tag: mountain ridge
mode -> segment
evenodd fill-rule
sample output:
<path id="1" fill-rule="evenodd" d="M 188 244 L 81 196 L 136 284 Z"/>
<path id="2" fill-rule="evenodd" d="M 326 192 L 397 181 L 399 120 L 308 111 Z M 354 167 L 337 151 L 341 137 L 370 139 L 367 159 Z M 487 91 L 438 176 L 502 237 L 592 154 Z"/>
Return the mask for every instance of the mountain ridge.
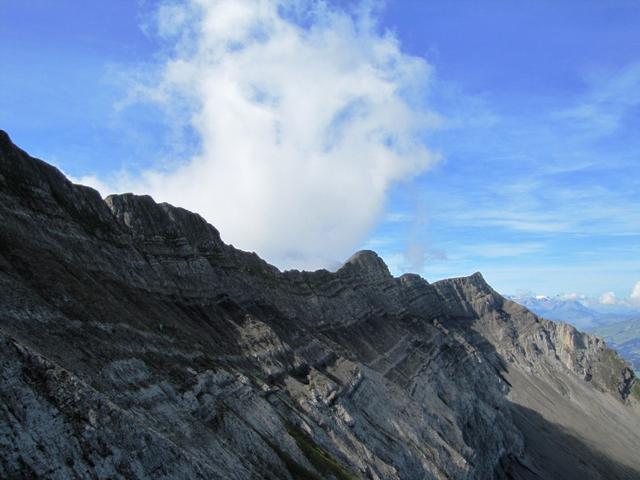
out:
<path id="1" fill-rule="evenodd" d="M 636 372 L 640 371 L 640 317 L 636 317 L 598 327 L 591 329 L 593 334 L 597 335 L 603 338 L 627 361 L 633 366 Z"/>
<path id="2" fill-rule="evenodd" d="M 109 195 L 104 201 L 94 189 L 72 184 L 58 170 L 14 146 L 6 133 L 0 131 L 0 347 L 3 351 L 0 390 L 4 444 L 0 444 L 0 476 L 23 478 L 417 478 L 638 478 L 640 467 L 632 446 L 638 443 L 638 382 L 629 367 L 599 339 L 539 317 L 496 293 L 479 274 L 431 283 L 415 274 L 392 277 L 383 261 L 372 251 L 357 252 L 336 271 L 280 271 L 253 254 L 225 245 L 216 229 L 195 213 L 134 194 Z M 573 448 L 566 456 L 546 449 L 558 441 Z M 587 430 L 607 431 L 615 442 L 603 442 Z M 589 418 L 583 429 L 572 416 Z"/>

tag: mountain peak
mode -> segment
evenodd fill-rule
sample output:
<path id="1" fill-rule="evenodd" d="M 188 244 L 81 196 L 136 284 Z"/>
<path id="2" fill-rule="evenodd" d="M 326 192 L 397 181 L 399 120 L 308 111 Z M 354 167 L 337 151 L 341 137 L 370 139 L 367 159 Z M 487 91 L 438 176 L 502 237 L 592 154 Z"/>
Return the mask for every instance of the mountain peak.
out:
<path id="1" fill-rule="evenodd" d="M 8 143 L 10 143 L 12 144 L 11 140 L 7 132 L 1 129 L 0 130 L 0 145 L 4 145 Z"/>
<path id="2" fill-rule="evenodd" d="M 216 228 L 209 224 L 200 215 L 166 203 L 157 203 L 150 195 L 138 195 L 129 193 L 109 195 L 105 198 L 105 202 L 115 217 L 136 235 L 146 237 L 163 236 L 169 238 L 185 238 L 197 250 L 206 244 L 220 247 L 223 243 Z"/>
<path id="3" fill-rule="evenodd" d="M 370 277 L 391 277 L 388 267 L 384 261 L 379 256 L 377 253 L 371 250 L 360 250 L 352 255 L 343 265 L 338 271 L 353 270 Z"/>

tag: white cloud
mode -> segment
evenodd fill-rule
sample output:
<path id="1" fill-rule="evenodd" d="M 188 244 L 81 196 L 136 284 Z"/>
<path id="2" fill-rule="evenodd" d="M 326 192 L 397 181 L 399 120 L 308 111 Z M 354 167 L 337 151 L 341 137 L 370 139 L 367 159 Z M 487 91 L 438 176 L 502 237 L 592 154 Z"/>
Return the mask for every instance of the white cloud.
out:
<path id="1" fill-rule="evenodd" d="M 559 299 L 566 301 L 584 301 L 588 300 L 588 295 L 572 292 L 570 293 L 564 293 L 559 295 Z"/>
<path id="2" fill-rule="evenodd" d="M 313 0 L 194 0 L 162 6 L 156 14 L 156 28 L 161 38 L 175 46 L 155 78 L 131 90 L 176 112 L 189 112 L 185 120 L 201 138 L 202 152 L 172 171 L 150 170 L 116 188 L 131 190 L 196 211 L 221 230 L 224 239 L 242 248 L 256 251 L 280 267 L 314 268 L 330 265 L 350 254 L 381 214 L 389 185 L 420 174 L 438 158 L 422 144 L 422 133 L 439 125 L 439 116 L 423 108 L 430 69 L 423 59 L 403 53 L 394 35 L 378 32 L 371 9 L 361 5 L 347 12 Z"/>
<path id="3" fill-rule="evenodd" d="M 617 303 L 617 299 L 615 293 L 610 291 L 611 292 L 606 292 L 600 296 L 600 303 L 606 305 L 614 305 Z"/>
<path id="4" fill-rule="evenodd" d="M 637 281 L 633 287 L 629 298 L 618 299 L 613 292 L 608 292 L 603 294 L 600 298 L 600 303 L 607 305 L 616 305 L 623 306 L 629 308 L 637 308 L 640 304 L 640 281 Z"/>
<path id="5" fill-rule="evenodd" d="M 635 304 L 640 304 L 640 281 L 636 282 L 632 290 L 630 297 L 630 301 Z"/>

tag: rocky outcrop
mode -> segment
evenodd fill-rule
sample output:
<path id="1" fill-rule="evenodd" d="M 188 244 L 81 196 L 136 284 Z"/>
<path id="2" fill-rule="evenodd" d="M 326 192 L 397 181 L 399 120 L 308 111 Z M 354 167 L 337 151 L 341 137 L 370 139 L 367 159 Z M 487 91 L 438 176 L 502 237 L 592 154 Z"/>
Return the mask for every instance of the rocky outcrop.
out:
<path id="1" fill-rule="evenodd" d="M 601 340 L 538 317 L 493 291 L 479 274 L 430 284 L 417 275 L 394 277 L 374 251 L 358 252 L 335 272 L 281 272 L 256 256 L 224 244 L 218 231 L 197 214 L 128 193 L 101 198 L 93 189 L 72 184 L 52 166 L 28 156 L 0 133 L 0 478 L 268 478 L 477 479 L 500 478 L 640 478 L 635 449 L 639 443 L 638 383 L 630 369 Z"/>

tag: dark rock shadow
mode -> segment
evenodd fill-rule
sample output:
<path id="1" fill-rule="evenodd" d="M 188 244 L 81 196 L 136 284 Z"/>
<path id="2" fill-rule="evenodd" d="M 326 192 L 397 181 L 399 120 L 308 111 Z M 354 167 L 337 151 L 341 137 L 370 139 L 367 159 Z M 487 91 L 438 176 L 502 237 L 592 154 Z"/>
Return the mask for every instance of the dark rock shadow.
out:
<path id="1" fill-rule="evenodd" d="M 503 457 L 495 473 L 496 480 L 640 480 L 640 472 L 633 467 L 621 463 L 593 445 L 587 443 L 570 432 L 560 425 L 549 421 L 533 409 L 508 401 L 509 408 L 515 424 L 524 437 L 524 455 L 520 457 L 510 455 Z M 505 393 L 513 387 L 507 380 L 510 365 L 488 340 L 473 327 L 478 317 L 461 315 L 443 319 L 446 326 L 452 330 L 457 330 L 466 336 L 492 366 L 497 376 L 509 386 Z M 608 440 L 602 439 L 603 444 Z"/>
<path id="2" fill-rule="evenodd" d="M 523 459 L 507 458 L 501 465 L 502 471 L 495 476 L 500 479 L 511 480 L 622 480 L 640 479 L 640 472 L 631 467 L 622 464 L 610 458 L 605 454 L 590 446 L 558 425 L 550 422 L 533 410 L 511 402 L 510 407 L 514 421 L 525 437 L 525 455 Z"/>

